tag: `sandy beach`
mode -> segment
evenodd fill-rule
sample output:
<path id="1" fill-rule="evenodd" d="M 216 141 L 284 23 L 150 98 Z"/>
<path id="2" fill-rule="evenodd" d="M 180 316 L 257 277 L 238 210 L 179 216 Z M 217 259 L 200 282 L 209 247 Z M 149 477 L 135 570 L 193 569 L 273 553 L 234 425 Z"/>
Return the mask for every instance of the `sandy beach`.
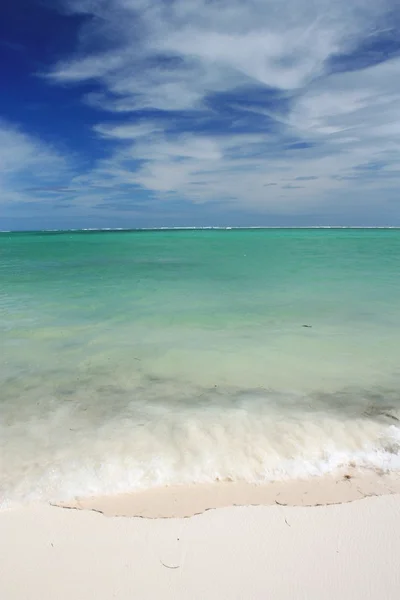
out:
<path id="1" fill-rule="evenodd" d="M 371 496 L 349 502 L 312 506 L 285 506 L 285 502 L 300 502 L 298 494 L 308 492 L 300 483 L 285 497 L 283 488 L 265 492 L 264 501 L 271 506 L 230 506 L 209 511 L 218 493 L 221 506 L 227 497 L 223 484 L 218 491 L 194 489 L 146 492 L 136 495 L 87 501 L 93 510 L 80 510 L 41 505 L 0 512 L 0 597 L 9 600 L 42 600 L 46 598 L 100 600 L 137 598 L 144 599 L 292 599 L 391 600 L 400 596 L 400 495 L 385 482 L 386 495 L 376 496 L 371 483 L 364 478 L 364 492 L 368 489 Z M 102 514 L 139 514 L 146 503 L 148 514 L 154 517 L 175 513 L 202 513 L 188 518 L 107 517 Z M 361 482 L 355 478 L 344 482 L 347 486 L 332 502 L 338 501 L 345 489 L 352 495 Z M 322 488 L 330 495 L 326 483 L 311 498 L 313 504 L 320 498 Z M 229 494 L 236 494 L 237 501 L 244 490 L 238 487 L 235 492 L 231 486 Z M 283 502 L 278 504 L 277 493 Z"/>
<path id="2" fill-rule="evenodd" d="M 400 0 L 70 0 L 0 0 L 0 295 L 0 600 L 400 600 Z"/>

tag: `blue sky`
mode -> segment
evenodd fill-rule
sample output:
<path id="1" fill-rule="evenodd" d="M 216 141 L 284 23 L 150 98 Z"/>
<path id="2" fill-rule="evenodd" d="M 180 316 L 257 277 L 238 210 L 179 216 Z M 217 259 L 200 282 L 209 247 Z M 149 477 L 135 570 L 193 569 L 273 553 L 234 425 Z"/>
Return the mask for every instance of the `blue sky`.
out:
<path id="1" fill-rule="evenodd" d="M 0 5 L 0 229 L 214 225 L 400 225 L 400 8 L 397 0 L 246 0 L 3 0 Z"/>

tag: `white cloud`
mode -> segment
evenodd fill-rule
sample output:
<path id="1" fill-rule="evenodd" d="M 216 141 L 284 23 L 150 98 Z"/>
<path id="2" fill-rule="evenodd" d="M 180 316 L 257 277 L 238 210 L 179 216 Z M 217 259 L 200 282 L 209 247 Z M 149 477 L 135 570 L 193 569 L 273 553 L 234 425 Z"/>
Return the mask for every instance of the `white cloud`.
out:
<path id="1" fill-rule="evenodd" d="M 399 103 L 400 93 L 400 59 L 396 58 L 386 62 L 355 72 L 349 72 L 332 75 L 308 87 L 295 105 L 292 115 L 292 120 L 297 128 L 323 134 L 327 133 L 327 128 L 331 132 L 355 130 L 362 127 L 364 137 L 368 131 L 372 134 L 381 124 L 400 123 L 400 107 Z"/>
<path id="2" fill-rule="evenodd" d="M 99 124 L 93 127 L 95 132 L 102 137 L 111 139 L 126 140 L 134 140 L 138 138 L 151 135 L 162 130 L 161 128 L 149 123 L 143 122 L 145 123 L 134 123 L 117 125 L 109 124 Z"/>
<path id="3" fill-rule="evenodd" d="M 57 151 L 42 141 L 21 131 L 10 123 L 0 121 L 0 204 L 7 204 L 19 201 L 28 202 L 37 199 L 35 194 L 31 192 L 30 188 L 41 186 L 50 188 L 60 184 L 61 180 L 67 175 L 68 168 L 66 159 Z"/>
<path id="4" fill-rule="evenodd" d="M 286 0 L 223 0 L 212 2 L 205 0 L 145 0 L 71 1 L 66 4 L 72 12 L 86 12 L 94 17 L 81 31 L 81 45 L 73 56 L 57 64 L 47 76 L 55 83 L 77 83 L 96 80 L 101 90 L 85 95 L 84 100 L 91 105 L 119 115 L 126 113 L 125 123 L 99 123 L 93 130 L 112 147 L 108 159 L 99 161 L 96 168 L 75 180 L 77 186 L 102 187 L 111 191 L 124 185 L 154 193 L 158 198 L 168 200 L 171 195 L 194 202 L 224 201 L 230 206 L 287 213 L 323 210 L 325 205 L 346 202 L 356 192 L 365 194 L 396 189 L 400 146 L 397 140 L 400 129 L 400 59 L 393 59 L 374 66 L 342 73 L 330 73 L 329 62 L 337 55 L 352 52 L 365 40 L 377 38 L 394 3 L 390 0 L 374 3 L 367 0 Z M 247 104 L 236 97 L 252 86 L 263 92 L 266 104 L 271 88 L 280 90 L 281 98 L 263 106 L 262 100 L 254 104 L 249 90 Z M 216 107 L 209 99 L 225 92 L 225 104 Z M 164 110 L 164 117 L 156 119 L 148 109 Z M 103 47 L 98 51 L 99 39 L 103 39 Z M 229 122 L 230 108 L 235 114 Z"/>
<path id="5" fill-rule="evenodd" d="M 386 1 L 376 6 L 366 0 L 353 0 L 352 4 L 345 0 L 313 2 L 309 0 L 254 0 L 247 2 L 240 0 L 222 0 L 218 2 L 203 0 L 177 0 L 166 3 L 159 0 L 112 0 L 111 2 L 69 3 L 71 10 L 87 11 L 96 17 L 91 26 L 82 33 L 86 51 L 55 66 L 49 76 L 59 82 L 75 82 L 93 79 L 101 80 L 109 93 L 116 95 L 116 108 L 122 104 L 131 109 L 149 106 L 179 110 L 198 106 L 206 93 L 231 89 L 240 83 L 253 82 L 289 90 L 301 87 L 323 72 L 326 60 L 335 53 L 346 50 L 356 45 L 376 24 L 376 19 L 384 12 Z M 93 38 L 99 39 L 105 20 L 109 22 L 104 50 L 86 54 Z M 109 108 L 113 105 L 109 97 L 103 100 Z"/>

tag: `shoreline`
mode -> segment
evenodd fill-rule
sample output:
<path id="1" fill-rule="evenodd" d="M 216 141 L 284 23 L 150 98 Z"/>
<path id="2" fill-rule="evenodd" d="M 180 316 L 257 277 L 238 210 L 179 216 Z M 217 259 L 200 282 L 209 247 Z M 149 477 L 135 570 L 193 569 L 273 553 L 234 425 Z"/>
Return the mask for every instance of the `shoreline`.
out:
<path id="1" fill-rule="evenodd" d="M 209 510 L 237 506 L 269 506 L 273 505 L 305 507 L 323 506 L 348 503 L 372 496 L 380 496 L 400 494 L 400 473 L 382 473 L 375 471 L 350 468 L 340 470 L 333 474 L 311 478 L 307 480 L 278 481 L 262 484 L 252 484 L 241 482 L 221 482 L 153 488 L 127 493 L 82 498 L 61 502 L 52 502 L 51 505 L 60 508 L 99 512 L 108 517 L 139 517 L 151 519 L 186 518 L 203 513 Z"/>

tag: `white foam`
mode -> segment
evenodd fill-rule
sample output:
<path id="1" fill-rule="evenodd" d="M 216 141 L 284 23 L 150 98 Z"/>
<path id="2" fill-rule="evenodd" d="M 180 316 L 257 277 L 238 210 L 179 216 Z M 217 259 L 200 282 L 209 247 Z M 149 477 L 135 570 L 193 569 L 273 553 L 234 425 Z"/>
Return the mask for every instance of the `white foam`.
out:
<path id="1" fill-rule="evenodd" d="M 53 397 L 28 406 L 9 407 L 8 417 L 0 426 L 2 507 L 36 500 L 57 501 L 75 497 L 126 492 L 155 486 L 224 480 L 259 482 L 323 475 L 347 464 L 388 471 L 400 469 L 400 430 L 395 419 L 398 412 L 377 406 L 371 411 L 369 398 L 361 396 L 348 405 L 329 405 L 328 398 L 318 403 L 315 398 L 298 395 L 235 391 L 211 392 L 200 400 L 192 389 L 186 393 L 164 383 L 165 395 L 161 398 L 159 385 L 127 390 L 122 396 L 109 389 L 88 400 L 81 391 L 61 403 Z"/>

